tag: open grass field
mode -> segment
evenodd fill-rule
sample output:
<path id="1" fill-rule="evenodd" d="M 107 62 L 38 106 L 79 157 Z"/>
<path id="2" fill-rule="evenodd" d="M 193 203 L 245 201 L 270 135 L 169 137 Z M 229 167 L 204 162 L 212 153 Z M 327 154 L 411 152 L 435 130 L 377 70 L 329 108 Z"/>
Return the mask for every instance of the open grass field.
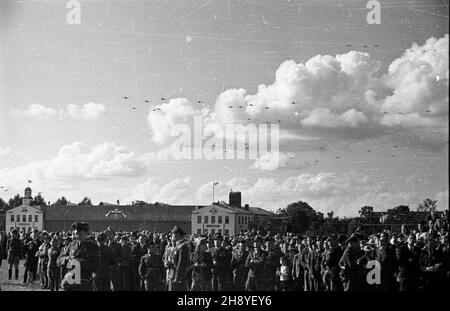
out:
<path id="1" fill-rule="evenodd" d="M 1 263 L 0 270 L 0 287 L 2 291 L 44 291 L 40 288 L 39 281 L 36 281 L 34 284 L 25 286 L 22 282 L 23 280 L 24 267 L 23 266 L 23 260 L 20 261 L 19 272 L 19 276 L 18 280 L 14 280 L 14 270 L 13 272 L 13 276 L 11 280 L 8 280 L 8 265 L 6 259 L 3 259 Z"/>

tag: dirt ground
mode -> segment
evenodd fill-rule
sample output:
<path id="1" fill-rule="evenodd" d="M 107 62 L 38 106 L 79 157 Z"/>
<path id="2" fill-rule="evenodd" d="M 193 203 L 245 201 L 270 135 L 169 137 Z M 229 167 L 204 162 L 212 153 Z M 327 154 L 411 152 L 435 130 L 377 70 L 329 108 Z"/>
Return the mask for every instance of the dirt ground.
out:
<path id="1" fill-rule="evenodd" d="M 8 265 L 6 259 L 3 259 L 1 263 L 0 270 L 0 287 L 2 291 L 45 291 L 40 288 L 39 281 L 36 281 L 34 284 L 25 286 L 22 282 L 23 280 L 24 267 L 23 266 L 23 260 L 20 261 L 19 270 L 19 276 L 18 280 L 14 280 L 14 270 L 13 275 L 11 280 L 8 280 Z"/>

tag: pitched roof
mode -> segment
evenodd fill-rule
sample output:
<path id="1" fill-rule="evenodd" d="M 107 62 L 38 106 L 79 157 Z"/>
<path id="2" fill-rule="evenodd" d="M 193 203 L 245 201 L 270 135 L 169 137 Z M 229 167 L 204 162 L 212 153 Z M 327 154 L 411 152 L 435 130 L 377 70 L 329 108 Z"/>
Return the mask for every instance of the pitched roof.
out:
<path id="1" fill-rule="evenodd" d="M 82 220 L 87 222 L 92 221 L 103 221 L 107 219 L 106 214 L 113 209 L 116 208 L 124 212 L 127 220 L 158 220 L 162 221 L 167 220 L 183 220 L 190 219 L 191 213 L 195 208 L 195 206 L 190 206 L 158 204 L 149 204 L 143 206 L 137 205 L 133 206 L 129 205 L 122 205 L 124 206 L 115 205 L 115 207 L 107 205 L 99 206 L 70 206 L 54 205 L 45 207 L 46 216 L 45 217 L 46 221 L 63 221 Z"/>

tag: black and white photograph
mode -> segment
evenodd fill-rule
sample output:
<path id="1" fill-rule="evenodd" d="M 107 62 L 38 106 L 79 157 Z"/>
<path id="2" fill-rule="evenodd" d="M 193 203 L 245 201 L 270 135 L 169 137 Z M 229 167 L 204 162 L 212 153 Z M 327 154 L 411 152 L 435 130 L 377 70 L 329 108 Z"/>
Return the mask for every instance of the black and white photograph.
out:
<path id="1" fill-rule="evenodd" d="M 0 0 L 0 303 L 5 292 L 137 292 L 152 291 L 156 302 L 159 295 L 174 295 L 168 306 L 210 309 L 226 306 L 276 308 L 283 297 L 306 297 L 309 292 L 343 292 L 372 292 L 441 292 L 450 290 L 449 219 L 449 0 Z"/>

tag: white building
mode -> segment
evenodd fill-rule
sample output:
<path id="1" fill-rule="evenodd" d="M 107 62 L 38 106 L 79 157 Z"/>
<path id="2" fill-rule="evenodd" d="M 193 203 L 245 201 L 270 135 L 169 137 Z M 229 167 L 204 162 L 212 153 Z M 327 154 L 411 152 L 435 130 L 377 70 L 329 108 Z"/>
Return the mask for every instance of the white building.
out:
<path id="1" fill-rule="evenodd" d="M 216 203 L 196 209 L 192 213 L 191 226 L 193 234 L 212 234 L 219 233 L 225 236 L 234 236 L 240 233 L 241 230 L 245 231 L 249 229 L 249 224 L 254 221 L 259 217 L 266 217 L 272 213 L 261 209 L 250 207 L 247 204 L 243 207 L 241 207 L 241 196 L 240 192 L 230 192 L 230 205 L 224 202 Z"/>
<path id="2" fill-rule="evenodd" d="M 24 192 L 24 197 L 21 205 L 7 211 L 6 212 L 6 224 L 5 228 L 8 232 L 13 229 L 17 229 L 20 233 L 21 231 L 30 232 L 35 229 L 39 230 L 43 230 L 43 212 L 39 206 L 29 206 L 32 201 L 32 192 L 31 188 L 27 187 Z"/>

